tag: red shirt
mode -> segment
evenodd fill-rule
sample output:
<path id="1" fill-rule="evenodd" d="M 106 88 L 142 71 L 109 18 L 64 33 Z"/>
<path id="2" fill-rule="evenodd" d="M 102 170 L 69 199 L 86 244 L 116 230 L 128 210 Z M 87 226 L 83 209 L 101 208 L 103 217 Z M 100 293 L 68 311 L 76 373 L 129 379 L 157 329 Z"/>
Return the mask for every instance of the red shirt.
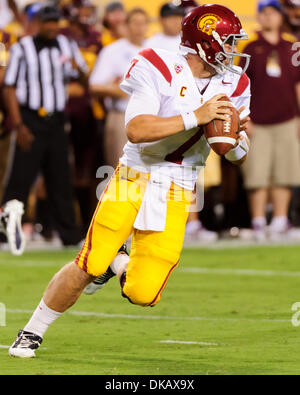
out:
<path id="1" fill-rule="evenodd" d="M 5 132 L 10 131 L 11 129 L 11 123 L 9 117 L 7 116 L 7 112 L 6 107 L 4 104 L 3 92 L 2 91 L 3 86 L 1 84 L 0 86 L 0 112 L 3 113 L 4 118 L 2 126 Z M 4 44 L 5 45 L 7 52 L 11 46 L 12 45 L 16 42 L 16 37 L 8 33 L 7 33 L 0 29 L 0 42 Z M 1 119 L 0 122 L 1 124 Z M 0 130 L 1 132 L 1 127 Z"/>
<path id="2" fill-rule="evenodd" d="M 254 123 L 266 125 L 282 123 L 292 119 L 298 115 L 298 109 L 296 91 L 296 85 L 300 80 L 300 66 L 297 67 L 293 65 L 292 60 L 295 53 L 292 49 L 293 43 L 297 41 L 290 34 L 282 33 L 279 43 L 276 45 L 272 45 L 264 39 L 261 33 L 257 33 L 252 41 L 246 43 L 243 52 L 251 55 L 251 59 L 247 74 L 251 81 L 251 91 L 252 95 L 251 106 L 251 118 Z"/>
<path id="3" fill-rule="evenodd" d="M 75 31 L 71 26 L 61 30 L 61 33 L 77 42 L 77 44 L 81 51 L 81 53 L 86 62 L 91 72 L 96 62 L 98 55 L 102 48 L 101 37 L 101 33 L 100 33 L 91 27 L 85 26 L 87 27 L 82 26 L 82 35 L 76 35 Z M 88 89 L 86 89 L 85 94 L 79 97 L 73 97 L 69 98 L 66 108 L 66 112 L 78 118 L 85 118 L 90 111 L 91 103 L 91 98 Z"/>

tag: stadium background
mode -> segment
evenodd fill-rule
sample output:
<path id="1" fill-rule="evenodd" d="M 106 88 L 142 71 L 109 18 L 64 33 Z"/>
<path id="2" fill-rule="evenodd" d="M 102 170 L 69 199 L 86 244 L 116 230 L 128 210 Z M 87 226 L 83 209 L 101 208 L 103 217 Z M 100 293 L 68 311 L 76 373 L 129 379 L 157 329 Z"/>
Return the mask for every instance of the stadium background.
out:
<path id="1" fill-rule="evenodd" d="M 251 32 L 255 29 L 256 23 L 255 19 L 256 13 L 256 6 L 257 2 L 254 0 L 245 1 L 233 0 L 226 0 L 222 1 L 219 0 L 212 2 L 216 4 L 221 4 L 230 8 L 234 10 L 239 16 L 246 31 Z M 166 2 L 161 0 L 156 0 L 146 1 L 142 2 L 138 0 L 124 0 L 124 3 L 128 9 L 142 6 L 148 12 L 151 17 L 155 19 L 159 12 L 160 7 Z M 159 30 L 159 26 L 154 22 L 149 33 L 151 33 Z M 95 4 L 103 4 L 102 0 L 95 0 Z M 213 1 L 201 1 L 201 4 L 209 4 Z M 104 4 L 109 2 L 105 1 Z"/>
<path id="2" fill-rule="evenodd" d="M 196 248 L 185 248 L 180 267 L 171 278 L 161 303 L 154 309 L 148 310 L 137 309 L 121 298 L 117 281 L 111 282 L 101 294 L 91 298 L 83 296 L 75 306 L 51 328 L 36 360 L 28 361 L 19 361 L 7 358 L 7 349 L 15 337 L 17 330 L 23 326 L 36 306 L 49 280 L 65 263 L 75 258 L 78 249 L 57 251 L 53 248 L 43 251 L 27 251 L 23 257 L 13 257 L 8 253 L 0 251 L 0 301 L 6 308 L 6 326 L 0 326 L 0 374 L 104 374 L 162 374 L 300 374 L 299 328 L 292 325 L 291 320 L 296 311 L 291 308 L 299 299 L 299 246 L 269 246 L 245 245 L 240 241 L 235 244 Z M 255 29 L 256 1 L 216 0 L 215 2 L 229 6 L 239 14 L 246 30 L 250 34 Z M 153 18 L 150 34 L 160 29 L 156 21 L 159 8 L 164 1 L 152 1 L 124 0 L 127 9 L 143 6 Z M 201 0 L 202 4 L 211 2 Z M 101 6 L 106 2 L 98 1 Z"/>

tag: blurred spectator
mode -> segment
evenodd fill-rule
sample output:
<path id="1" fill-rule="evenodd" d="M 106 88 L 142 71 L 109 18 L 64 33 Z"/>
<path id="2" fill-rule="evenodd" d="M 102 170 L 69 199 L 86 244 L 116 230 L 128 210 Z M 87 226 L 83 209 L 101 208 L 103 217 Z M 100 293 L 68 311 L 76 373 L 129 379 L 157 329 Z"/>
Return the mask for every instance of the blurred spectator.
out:
<path id="1" fill-rule="evenodd" d="M 290 32 L 293 33 L 300 41 L 300 0 L 282 0 L 283 4 L 283 9 L 285 13 L 287 21 L 287 26 Z"/>
<path id="2" fill-rule="evenodd" d="M 3 99 L 3 84 L 6 64 L 8 63 L 8 58 L 9 50 L 12 44 L 16 43 L 16 38 L 0 29 L 0 42 L 5 45 L 5 51 L 0 51 L 0 201 L 1 201 L 3 190 L 2 192 L 2 187 L 7 165 L 7 162 L 10 144 L 10 123 L 7 114 Z"/>
<path id="3" fill-rule="evenodd" d="M 24 14 L 23 21 L 23 31 L 24 29 L 23 35 L 35 35 L 38 33 L 39 27 L 39 22 L 36 16 L 39 10 L 42 8 L 43 4 L 38 2 L 36 3 L 31 3 L 26 6 L 23 13 Z"/>
<path id="4" fill-rule="evenodd" d="M 267 223 L 265 215 L 269 192 L 273 206 L 273 218 L 268 230 L 271 239 L 277 240 L 283 235 L 293 235 L 289 231 L 288 214 L 291 197 L 291 187 L 300 185 L 300 152 L 298 131 L 297 114 L 300 103 L 300 69 L 292 65 L 292 44 L 297 39 L 286 33 L 282 33 L 283 17 L 280 3 L 276 0 L 263 0 L 258 5 L 258 19 L 261 29 L 244 47 L 244 52 L 251 55 L 251 62 L 247 73 L 251 79 L 252 87 L 251 116 L 253 123 L 253 129 L 250 135 L 252 141 L 250 153 L 244 167 L 245 184 L 249 194 L 252 225 L 257 238 L 264 240 L 266 236 L 266 227 Z"/>
<path id="5" fill-rule="evenodd" d="M 12 22 L 14 18 L 18 21 L 21 22 L 21 20 L 17 5 L 15 0 L 0 0 L 0 29 L 4 29 L 6 26 Z"/>
<path id="6" fill-rule="evenodd" d="M 192 10 L 194 8 L 200 6 L 200 3 L 194 0 L 173 0 L 173 2 L 172 2 L 175 6 L 180 7 L 184 9 L 186 14 Z"/>
<path id="7" fill-rule="evenodd" d="M 161 7 L 160 14 L 160 23 L 162 27 L 162 33 L 158 33 L 146 41 L 145 46 L 151 48 L 156 48 L 168 50 L 175 52 L 179 52 L 179 47 L 181 40 L 181 34 L 180 36 L 182 20 L 185 14 L 184 8 L 178 7 L 171 3 L 166 3 Z"/>
<path id="8" fill-rule="evenodd" d="M 111 44 L 117 40 L 126 36 L 126 12 L 122 3 L 117 1 L 113 1 L 107 5 L 105 11 L 103 19 L 103 25 L 104 27 L 102 37 L 102 43 L 104 47 Z"/>
<path id="9" fill-rule="evenodd" d="M 107 98 L 106 103 L 108 109 L 108 113 L 105 128 L 105 164 L 115 167 L 117 165 L 126 141 L 125 124 L 125 112 L 128 101 L 127 95 L 120 89 L 119 85 L 130 66 L 130 62 L 134 57 L 143 47 L 148 27 L 148 16 L 144 10 L 137 8 L 129 12 L 126 23 L 128 33 L 127 38 L 121 39 L 103 49 L 100 54 L 95 67 L 90 78 L 90 89 L 94 96 Z"/>
<path id="10" fill-rule="evenodd" d="M 96 104 L 94 105 L 87 86 L 82 86 L 79 81 L 73 80 L 69 85 L 69 99 L 67 104 L 66 111 L 71 129 L 71 140 L 74 154 L 75 164 L 75 187 L 76 197 L 79 204 L 84 231 L 85 233 L 89 225 L 92 214 L 94 210 L 95 192 L 93 181 L 95 178 L 97 168 L 99 167 L 101 158 L 97 158 L 99 155 L 101 139 L 101 129 L 97 134 L 97 128 L 103 128 L 102 122 L 95 122 L 104 118 L 104 111 Z M 101 41 L 101 34 L 93 27 L 96 21 L 94 17 L 95 13 L 95 7 L 89 0 L 81 0 L 73 10 L 70 10 L 70 18 L 69 27 L 60 31 L 69 38 L 76 41 L 80 49 L 81 53 L 87 64 L 90 73 L 93 69 L 102 46 Z"/>
<path id="11" fill-rule="evenodd" d="M 64 113 L 66 100 L 65 85 L 68 80 L 76 76 L 84 78 L 87 68 L 76 43 L 59 34 L 59 21 L 60 15 L 55 7 L 45 6 L 38 12 L 39 24 L 39 34 L 35 36 L 26 36 L 12 47 L 10 61 L 5 74 L 4 85 L 5 98 L 16 135 L 16 145 L 10 173 L 3 198 L 4 203 L 15 198 L 26 204 L 30 188 L 41 170 L 44 176 L 53 219 L 64 245 L 74 245 L 80 241 L 80 236 L 75 224 L 75 217 L 68 159 L 68 141 L 64 129 Z"/>

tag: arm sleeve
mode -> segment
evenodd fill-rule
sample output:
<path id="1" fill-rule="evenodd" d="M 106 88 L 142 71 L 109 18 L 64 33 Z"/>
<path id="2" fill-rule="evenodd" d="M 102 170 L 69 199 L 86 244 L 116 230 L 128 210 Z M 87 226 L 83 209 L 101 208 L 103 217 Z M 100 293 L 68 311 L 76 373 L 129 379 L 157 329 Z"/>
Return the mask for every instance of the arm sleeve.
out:
<path id="1" fill-rule="evenodd" d="M 139 56 L 135 57 L 131 63 L 128 67 L 128 71 L 124 77 L 124 79 L 120 86 L 123 91 L 129 95 L 134 94 L 132 93 L 138 91 L 142 93 L 146 92 L 150 95 L 160 98 L 159 81 L 154 72 L 148 64 L 147 61 Z"/>
<path id="2" fill-rule="evenodd" d="M 114 65 L 115 60 L 115 56 L 110 56 L 110 48 L 111 47 L 107 46 L 100 52 L 93 70 L 90 76 L 89 83 L 91 85 L 100 85 L 105 84 L 111 82 L 115 78 L 116 78 L 114 70 L 115 70 Z"/>
<path id="3" fill-rule="evenodd" d="M 137 91 L 132 94 L 127 107 L 125 115 L 125 125 L 127 125 L 131 120 L 140 115 L 158 115 L 160 108 L 160 101 L 147 93 L 146 91 L 143 95 L 143 92 Z"/>
<path id="4" fill-rule="evenodd" d="M 5 76 L 4 79 L 4 85 L 9 86 L 16 86 L 18 78 L 20 67 L 21 62 L 23 58 L 23 52 L 19 43 L 15 43 L 11 48 L 10 51 L 10 58 L 8 66 L 6 70 Z"/>
<path id="5" fill-rule="evenodd" d="M 245 110 L 240 114 L 240 118 L 242 119 L 245 118 L 250 115 L 251 92 L 251 84 L 249 80 L 249 85 L 241 95 L 236 97 L 232 97 L 231 100 L 237 110 L 239 110 L 243 105 L 245 108 Z"/>
<path id="6" fill-rule="evenodd" d="M 158 115 L 161 103 L 161 96 L 159 91 L 157 78 L 151 69 L 145 61 L 139 57 L 137 57 L 132 62 L 128 72 L 120 86 L 123 91 L 131 96 L 125 115 L 125 121 L 126 125 L 134 118 L 139 115 Z"/>
<path id="7" fill-rule="evenodd" d="M 70 44 L 73 56 L 74 59 L 77 65 L 81 72 L 85 74 L 88 73 L 88 67 L 83 57 L 77 44 L 73 39 Z"/>

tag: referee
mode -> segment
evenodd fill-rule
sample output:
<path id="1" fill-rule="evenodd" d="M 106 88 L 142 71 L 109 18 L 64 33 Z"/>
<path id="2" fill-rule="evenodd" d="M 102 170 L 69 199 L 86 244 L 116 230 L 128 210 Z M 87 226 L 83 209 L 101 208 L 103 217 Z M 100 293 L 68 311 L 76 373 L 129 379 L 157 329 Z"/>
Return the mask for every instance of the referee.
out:
<path id="1" fill-rule="evenodd" d="M 15 198 L 26 204 L 31 187 L 40 172 L 44 175 L 47 192 L 54 222 L 64 245 L 76 245 L 80 240 L 80 236 L 75 224 L 75 216 L 68 158 L 68 140 L 64 130 L 64 113 L 66 101 L 66 85 L 70 79 L 77 78 L 84 83 L 87 68 L 76 43 L 59 34 L 59 11 L 54 7 L 47 5 L 42 7 L 36 15 L 39 27 L 39 33 L 35 36 L 26 36 L 12 46 L 9 64 L 6 71 L 4 81 L 4 95 L 10 117 L 16 132 L 16 146 L 3 199 L 3 203 Z"/>

